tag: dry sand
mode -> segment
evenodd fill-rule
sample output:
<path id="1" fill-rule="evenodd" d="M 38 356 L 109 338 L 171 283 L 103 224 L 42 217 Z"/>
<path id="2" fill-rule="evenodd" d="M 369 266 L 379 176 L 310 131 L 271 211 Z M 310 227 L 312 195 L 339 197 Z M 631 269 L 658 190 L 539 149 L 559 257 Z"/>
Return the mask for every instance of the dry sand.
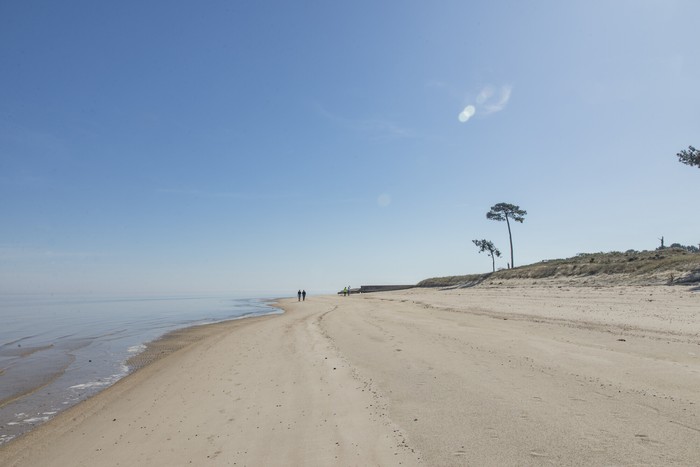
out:
<path id="1" fill-rule="evenodd" d="M 308 297 L 306 302 L 282 301 L 286 314 L 215 325 L 188 341 L 186 346 L 144 367 L 107 390 L 64 413 L 33 432 L 0 448 L 0 465 L 132 466 L 137 465 L 636 465 L 700 465 L 700 294 L 681 287 L 547 287 L 522 284 L 516 287 L 481 287 L 443 292 L 423 289 L 365 295 Z"/>

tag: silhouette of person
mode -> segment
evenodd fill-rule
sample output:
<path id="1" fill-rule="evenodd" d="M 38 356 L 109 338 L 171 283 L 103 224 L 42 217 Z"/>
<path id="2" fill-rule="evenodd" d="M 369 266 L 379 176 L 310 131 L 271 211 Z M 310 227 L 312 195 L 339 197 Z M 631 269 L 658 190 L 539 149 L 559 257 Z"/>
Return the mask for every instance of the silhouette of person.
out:
<path id="1" fill-rule="evenodd" d="M 302 301 L 305 301 L 306 293 L 306 292 L 304 289 L 302 292 Z"/>
<path id="2" fill-rule="evenodd" d="M 298 296 L 298 301 L 301 301 L 301 297 L 302 293 L 300 289 L 297 294 Z"/>

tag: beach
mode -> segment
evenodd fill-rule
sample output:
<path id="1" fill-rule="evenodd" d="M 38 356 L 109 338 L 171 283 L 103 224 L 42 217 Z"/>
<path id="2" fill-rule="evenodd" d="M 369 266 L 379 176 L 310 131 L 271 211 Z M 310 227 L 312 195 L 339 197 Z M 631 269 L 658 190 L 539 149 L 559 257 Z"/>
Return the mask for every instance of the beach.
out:
<path id="1" fill-rule="evenodd" d="M 229 295 L 214 296 L 128 296 L 62 295 L 0 296 L 2 323 L 0 327 L 0 446 L 33 429 L 68 408 L 96 394 L 151 361 L 155 350 L 161 355 L 200 337 L 199 325 L 283 312 L 279 309 L 268 306 L 265 299 Z M 148 352 L 142 352 L 150 341 Z"/>
<path id="2" fill-rule="evenodd" d="M 686 287 L 648 286 L 581 287 L 574 284 L 543 284 L 510 281 L 507 285 L 448 290 L 422 289 L 344 296 L 310 296 L 302 303 L 290 298 L 278 301 L 285 314 L 206 325 L 179 333 L 182 340 L 147 358 L 140 369 L 102 392 L 64 412 L 28 434 L 0 447 L 0 466 L 225 465 L 698 465 L 700 454 L 700 294 Z"/>

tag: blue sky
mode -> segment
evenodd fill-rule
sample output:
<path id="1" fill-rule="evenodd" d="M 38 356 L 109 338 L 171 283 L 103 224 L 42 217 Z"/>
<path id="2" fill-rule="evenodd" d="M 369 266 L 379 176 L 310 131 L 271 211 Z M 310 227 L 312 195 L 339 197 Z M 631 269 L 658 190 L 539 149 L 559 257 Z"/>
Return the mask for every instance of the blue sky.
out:
<path id="1" fill-rule="evenodd" d="M 470 240 L 489 238 L 505 253 L 509 249 L 506 225 L 485 219 L 486 211 L 497 202 L 514 203 L 529 213 L 513 230 L 516 265 L 589 252 L 655 248 L 663 234 L 667 243 L 699 244 L 700 218 L 696 212 L 700 171 L 678 163 L 675 154 L 689 145 L 700 145 L 700 54 L 696 43 L 700 3 L 693 1 L 522 1 L 186 2 L 50 2 L 5 0 L 0 7 L 0 293 L 170 293 L 326 291 L 372 283 L 413 283 L 428 277 L 489 271 L 491 259 L 479 253 Z M 496 265 L 506 267 L 506 254 Z"/>

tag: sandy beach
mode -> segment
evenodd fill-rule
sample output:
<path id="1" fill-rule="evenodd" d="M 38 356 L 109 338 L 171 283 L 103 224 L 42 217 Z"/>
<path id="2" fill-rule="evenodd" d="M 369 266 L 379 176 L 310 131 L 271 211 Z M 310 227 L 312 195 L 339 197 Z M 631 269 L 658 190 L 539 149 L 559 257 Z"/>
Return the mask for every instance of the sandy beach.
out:
<path id="1" fill-rule="evenodd" d="M 349 296 L 309 296 L 306 301 L 280 300 L 286 314 L 196 327 L 144 355 L 139 370 L 103 392 L 65 412 L 25 436 L 0 447 L 0 466 L 267 465 L 699 465 L 700 453 L 700 294 L 685 287 L 587 287 L 523 284 L 442 291 L 421 289 Z"/>

